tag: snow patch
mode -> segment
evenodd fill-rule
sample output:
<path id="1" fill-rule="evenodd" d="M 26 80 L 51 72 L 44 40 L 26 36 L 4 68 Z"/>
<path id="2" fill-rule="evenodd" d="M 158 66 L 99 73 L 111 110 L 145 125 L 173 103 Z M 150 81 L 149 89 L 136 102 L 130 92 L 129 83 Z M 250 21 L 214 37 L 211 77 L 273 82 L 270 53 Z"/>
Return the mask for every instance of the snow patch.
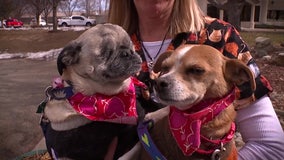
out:
<path id="1" fill-rule="evenodd" d="M 54 49 L 47 51 L 36 52 L 22 53 L 6 53 L 0 54 L 0 59 L 4 59 L 19 58 L 23 58 L 39 60 L 50 60 L 56 58 L 57 58 L 58 54 L 61 52 L 62 48 L 58 48 L 60 49 Z"/>

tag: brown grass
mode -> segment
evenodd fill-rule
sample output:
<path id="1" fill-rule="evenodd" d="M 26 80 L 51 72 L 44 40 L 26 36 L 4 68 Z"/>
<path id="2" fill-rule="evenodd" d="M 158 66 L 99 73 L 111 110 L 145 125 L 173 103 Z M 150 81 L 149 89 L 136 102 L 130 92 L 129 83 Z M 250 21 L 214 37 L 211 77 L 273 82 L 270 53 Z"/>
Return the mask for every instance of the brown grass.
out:
<path id="1" fill-rule="evenodd" d="M 37 29 L 32 30 L 0 30 L 0 54 L 5 52 L 12 53 L 23 53 L 30 52 L 47 51 L 51 49 L 55 49 L 64 47 L 67 43 L 76 38 L 85 31 L 71 31 L 73 30 L 66 31 L 62 31 L 52 32 L 47 30 Z M 254 46 L 255 42 L 255 38 L 259 36 L 271 38 L 273 45 L 279 45 L 284 42 L 284 32 L 241 32 L 240 34 L 250 47 Z"/>
<path id="2" fill-rule="evenodd" d="M 34 29 L 32 30 L 0 30 L 0 53 L 8 52 L 9 53 L 23 53 L 30 52 L 47 51 L 51 49 L 55 49 L 60 48 L 64 46 L 70 41 L 77 38 L 83 31 L 61 31 L 53 32 L 46 30 L 38 29 Z"/>
<path id="3" fill-rule="evenodd" d="M 243 31 L 245 32 L 240 32 L 241 36 L 246 43 L 250 46 L 254 46 L 255 44 L 255 38 L 260 37 L 266 37 L 271 39 L 272 40 L 272 44 L 276 46 L 278 46 L 282 43 L 284 43 L 284 32 L 247 32 Z"/>

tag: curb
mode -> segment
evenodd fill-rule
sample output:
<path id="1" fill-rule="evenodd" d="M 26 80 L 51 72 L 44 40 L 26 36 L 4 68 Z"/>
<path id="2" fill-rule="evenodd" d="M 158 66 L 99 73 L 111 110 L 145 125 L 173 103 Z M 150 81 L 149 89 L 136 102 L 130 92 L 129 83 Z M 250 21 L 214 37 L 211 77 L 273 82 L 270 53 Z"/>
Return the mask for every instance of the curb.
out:
<path id="1" fill-rule="evenodd" d="M 47 148 L 46 147 L 45 138 L 43 137 L 35 146 L 32 150 L 32 151 L 41 150 L 46 150 Z"/>

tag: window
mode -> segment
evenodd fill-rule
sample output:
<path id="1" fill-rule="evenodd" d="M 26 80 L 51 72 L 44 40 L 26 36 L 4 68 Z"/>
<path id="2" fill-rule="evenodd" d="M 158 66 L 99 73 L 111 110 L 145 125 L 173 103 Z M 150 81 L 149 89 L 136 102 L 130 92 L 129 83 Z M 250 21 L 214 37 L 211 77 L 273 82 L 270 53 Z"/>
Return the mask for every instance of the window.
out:
<path id="1" fill-rule="evenodd" d="M 83 18 L 78 16 L 74 16 L 73 18 L 72 16 L 72 19 L 77 20 L 85 20 Z"/>

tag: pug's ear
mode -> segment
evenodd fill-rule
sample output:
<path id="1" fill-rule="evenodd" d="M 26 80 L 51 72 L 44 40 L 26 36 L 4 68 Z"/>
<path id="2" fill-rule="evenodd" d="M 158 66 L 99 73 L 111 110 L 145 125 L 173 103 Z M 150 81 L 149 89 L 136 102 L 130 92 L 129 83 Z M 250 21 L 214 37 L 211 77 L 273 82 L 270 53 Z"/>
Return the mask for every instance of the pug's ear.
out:
<path id="1" fill-rule="evenodd" d="M 63 49 L 58 56 L 57 61 L 57 68 L 60 75 L 62 75 L 63 71 L 67 66 L 78 63 L 79 61 L 79 54 L 81 51 L 82 45 L 79 43 L 75 42 L 71 42 L 70 44 L 63 48 Z"/>
<path id="2" fill-rule="evenodd" d="M 174 51 L 167 51 L 163 53 L 162 53 L 158 58 L 153 67 L 153 72 L 156 73 L 160 72 L 161 70 L 161 66 L 163 61 L 171 55 Z"/>

